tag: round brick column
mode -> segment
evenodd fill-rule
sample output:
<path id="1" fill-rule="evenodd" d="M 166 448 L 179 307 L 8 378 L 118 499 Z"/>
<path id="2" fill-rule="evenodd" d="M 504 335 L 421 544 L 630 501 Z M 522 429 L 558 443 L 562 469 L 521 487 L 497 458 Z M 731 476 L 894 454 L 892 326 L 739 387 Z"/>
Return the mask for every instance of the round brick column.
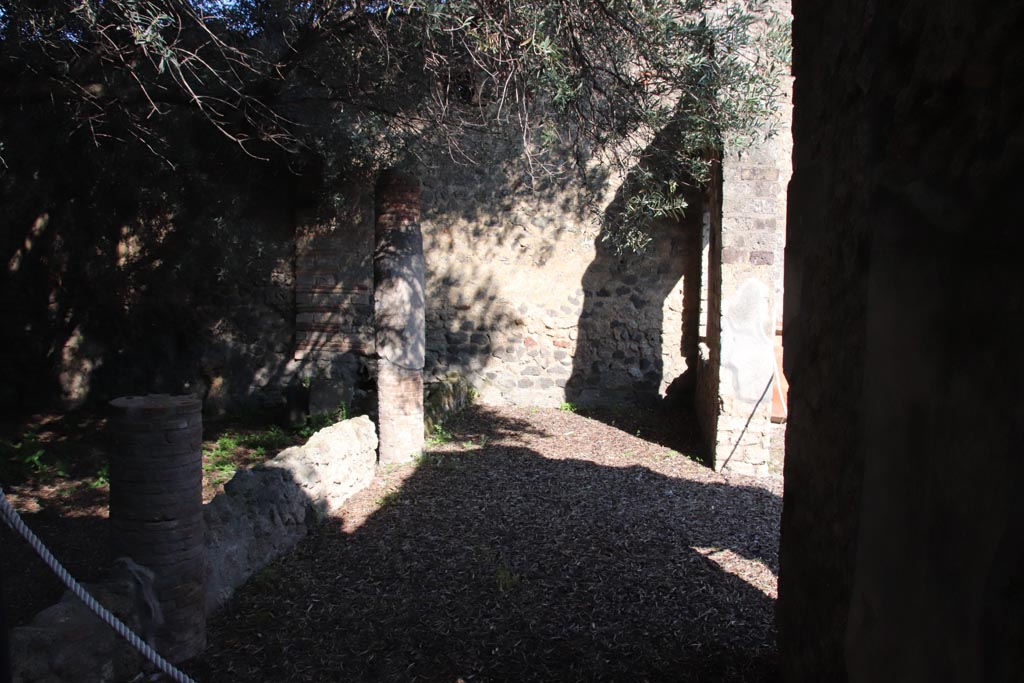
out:
<path id="1" fill-rule="evenodd" d="M 384 172 L 377 183 L 375 195 L 376 205 L 374 269 L 374 317 L 375 343 L 378 360 L 379 461 L 383 464 L 407 461 L 421 454 L 424 444 L 423 408 L 423 373 L 425 354 L 425 267 L 420 226 L 420 184 L 415 177 L 392 170 Z"/>
<path id="2" fill-rule="evenodd" d="M 424 449 L 423 375 L 422 370 L 412 370 L 401 368 L 383 360 L 378 365 L 378 385 L 379 459 L 382 464 L 405 462 L 420 455 Z"/>
<path id="3" fill-rule="evenodd" d="M 110 423 L 114 441 L 110 469 L 110 509 L 111 541 L 114 557 L 126 556 L 154 572 L 156 593 L 163 612 L 164 624 L 156 633 L 158 651 L 171 662 L 180 662 L 200 653 L 206 646 L 204 531 L 202 509 L 202 402 L 191 396 L 149 395 L 142 397 L 122 397 L 111 402 L 113 413 Z"/>

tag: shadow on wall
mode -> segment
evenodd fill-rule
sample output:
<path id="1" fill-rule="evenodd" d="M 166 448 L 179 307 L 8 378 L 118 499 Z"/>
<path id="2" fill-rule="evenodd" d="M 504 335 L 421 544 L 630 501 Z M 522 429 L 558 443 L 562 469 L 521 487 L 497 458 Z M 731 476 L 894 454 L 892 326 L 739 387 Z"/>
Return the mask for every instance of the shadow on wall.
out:
<path id="1" fill-rule="evenodd" d="M 444 156 L 426 162 L 422 171 L 424 236 L 430 250 L 457 258 L 463 256 L 468 242 L 480 263 L 543 267 L 556 257 L 558 244 L 573 237 L 575 223 L 590 223 L 592 216 L 587 193 L 600 194 L 610 179 L 609 169 L 599 165 L 581 174 L 580 166 L 592 166 L 567 144 L 555 144 L 550 148 L 533 152 L 537 169 L 528 164 L 520 135 L 468 134 L 466 145 L 475 149 L 474 163 L 460 163 Z"/>
<path id="2" fill-rule="evenodd" d="M 52 115 L 11 117 L 12 134 L 4 136 L 7 167 L 0 190 L 6 213 L 0 230 L 5 266 L 0 271 L 0 303 L 3 309 L 0 403 L 5 409 L 24 410 L 102 402 L 118 395 L 152 392 L 193 392 L 222 407 L 245 402 L 275 404 L 282 399 L 276 387 L 288 370 L 283 362 L 293 329 L 291 181 L 227 148 L 214 131 L 181 127 L 175 162 L 189 173 L 178 172 L 165 161 L 129 145 L 97 142 L 87 134 L 54 137 Z"/>
<path id="3" fill-rule="evenodd" d="M 640 466 L 622 468 L 542 456 L 523 444 L 522 435 L 551 436 L 533 426 L 477 407 L 449 425 L 455 440 L 492 444 L 454 454 L 428 454 L 401 488 L 380 497 L 380 509 L 355 531 L 346 534 L 341 520 L 334 519 L 302 543 L 294 553 L 255 578 L 211 625 L 211 648 L 189 669 L 202 680 L 215 680 L 229 673 L 234 681 L 415 680 L 587 680 L 774 681 L 773 599 L 720 567 L 711 557 L 732 553 L 777 570 L 775 543 L 759 530 L 776 527 L 781 500 L 762 489 L 700 483 L 667 477 Z M 745 510 L 743 515 L 721 514 L 733 508 Z"/>
<path id="4" fill-rule="evenodd" d="M 553 305 L 536 301 L 538 292 L 560 296 L 537 282 L 558 264 L 557 252 L 569 234 L 590 217 L 578 185 L 566 180 L 566 169 L 555 169 L 560 175 L 530 179 L 522 153 L 522 138 L 511 135 L 469 134 L 480 165 L 461 164 L 442 155 L 425 158 L 419 172 L 423 183 L 421 224 L 426 266 L 426 381 L 441 380 L 457 375 L 471 382 L 486 400 L 508 402 L 528 394 L 529 385 L 544 385 L 554 393 L 556 378 L 521 376 L 519 371 L 538 350 L 524 345 L 530 322 L 536 322 Z M 370 262 L 374 239 L 371 181 L 364 177 L 337 189 L 338 205 L 325 207 L 309 221 L 311 228 L 300 227 L 297 254 L 297 332 L 304 376 L 309 378 L 313 403 L 328 408 L 359 395 L 375 373 L 372 312 L 369 305 L 373 284 Z M 567 365 L 561 379 L 563 386 L 569 373 Z M 578 314 L 578 306 L 571 313 L 572 322 Z"/>
<path id="5" fill-rule="evenodd" d="M 467 278 L 465 269 L 448 266 L 442 273 L 433 272 L 428 282 L 427 309 L 427 351 L 425 373 L 427 380 L 455 372 L 475 385 L 488 376 L 489 366 L 494 358 L 504 357 L 505 353 L 501 340 L 522 321 L 512 306 L 498 297 L 499 288 L 492 274 Z"/>
<path id="6" fill-rule="evenodd" d="M 618 257 L 599 240 L 588 192 L 611 199 L 610 167 L 598 165 L 582 178 L 572 167 L 570 149 L 555 149 L 545 158 L 560 165 L 533 179 L 523 158 L 521 138 L 476 135 L 471 146 L 484 167 L 428 159 L 420 171 L 423 183 L 422 231 L 426 264 L 426 379 L 441 379 L 453 373 L 468 379 L 485 403 L 557 406 L 565 400 L 582 404 L 655 402 L 676 381 L 675 394 L 688 393 L 677 385 L 696 354 L 700 234 L 696 204 L 684 222 L 664 221 L 651 227 L 656 240 L 651 252 L 643 256 Z M 367 192 L 350 186 L 338 191 L 351 209 L 342 221 L 324 216 L 317 223 L 321 232 L 300 245 L 298 333 L 303 339 L 307 365 L 321 375 L 312 379 L 335 404 L 352 393 L 355 363 L 339 365 L 353 348 L 372 364 L 373 350 L 365 339 L 372 337 L 370 316 L 365 308 L 373 282 L 366 263 L 374 239 Z M 307 285 L 324 293 L 326 307 L 303 299 Z M 338 233 L 345 228 L 358 238 L 346 241 Z M 608 211 L 617 211 L 626 198 L 620 196 Z"/>
<path id="7" fill-rule="evenodd" d="M 559 405 L 571 368 L 569 329 L 574 329 L 582 300 L 578 279 L 592 257 L 593 220 L 585 189 L 600 190 L 608 181 L 606 169 L 598 168 L 584 179 L 571 168 L 571 151 L 560 147 L 543 154 L 551 175 L 542 173 L 531 177 L 519 136 L 480 136 L 474 147 L 484 168 L 445 161 L 424 173 L 424 239 L 428 270 L 428 373 L 440 378 L 454 372 L 469 380 L 485 403 Z"/>
<path id="8" fill-rule="evenodd" d="M 697 352 L 700 294 L 701 248 L 701 201 L 695 192 L 684 218 L 680 220 L 659 219 L 648 225 L 651 242 L 643 253 L 629 252 L 617 253 L 610 243 L 598 237 L 595 258 L 585 272 L 582 283 L 584 301 L 578 324 L 578 339 L 572 365 L 572 374 L 566 387 L 566 400 L 582 406 L 624 404 L 655 406 L 666 398 L 687 403 L 692 401 Z M 606 211 L 613 215 L 621 210 L 627 199 L 620 190 Z"/>

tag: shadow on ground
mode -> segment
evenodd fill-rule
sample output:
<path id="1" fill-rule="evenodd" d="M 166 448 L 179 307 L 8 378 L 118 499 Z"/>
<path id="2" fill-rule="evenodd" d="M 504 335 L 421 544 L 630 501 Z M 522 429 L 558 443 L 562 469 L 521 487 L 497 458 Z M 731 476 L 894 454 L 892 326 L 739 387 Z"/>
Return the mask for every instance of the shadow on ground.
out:
<path id="1" fill-rule="evenodd" d="M 663 399 L 643 405 L 596 405 L 579 407 L 576 411 L 582 416 L 598 421 L 623 432 L 687 455 L 703 463 L 707 462 L 705 443 L 691 405 L 681 400 Z"/>
<path id="2" fill-rule="evenodd" d="M 45 509 L 37 513 L 21 515 L 29 528 L 41 538 L 75 578 L 83 582 L 97 581 L 104 577 L 110 568 L 108 545 L 108 526 L 106 517 L 95 515 L 69 516 L 60 510 Z M 59 579 L 19 535 L 0 521 L 0 570 L 3 574 L 2 587 L 10 626 L 27 625 L 38 611 L 59 601 L 66 589 Z"/>
<path id="3" fill-rule="evenodd" d="M 188 669 L 202 681 L 603 681 L 776 681 L 772 598 L 696 550 L 712 548 L 763 564 L 777 575 L 776 536 L 780 500 L 765 489 L 665 476 L 643 466 L 604 466 L 569 453 L 540 455 L 545 440 L 556 438 L 542 418 L 526 422 L 476 407 L 450 427 L 454 439 L 467 446 L 458 452 L 428 454 L 394 492 L 375 492 L 378 509 L 349 534 L 337 518 L 317 529 L 292 554 L 258 574 L 210 624 L 210 649 Z"/>

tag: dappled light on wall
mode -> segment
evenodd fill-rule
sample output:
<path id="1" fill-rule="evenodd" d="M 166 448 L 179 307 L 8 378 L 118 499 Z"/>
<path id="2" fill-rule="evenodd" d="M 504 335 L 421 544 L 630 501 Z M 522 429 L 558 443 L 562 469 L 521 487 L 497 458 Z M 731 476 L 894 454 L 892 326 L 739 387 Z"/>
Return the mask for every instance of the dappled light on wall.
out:
<path id="1" fill-rule="evenodd" d="M 22 266 L 24 260 L 32 250 L 35 243 L 48 227 L 50 222 L 50 218 L 49 213 L 42 213 L 37 217 L 23 243 L 8 261 L 8 271 L 13 274 L 17 273 Z"/>

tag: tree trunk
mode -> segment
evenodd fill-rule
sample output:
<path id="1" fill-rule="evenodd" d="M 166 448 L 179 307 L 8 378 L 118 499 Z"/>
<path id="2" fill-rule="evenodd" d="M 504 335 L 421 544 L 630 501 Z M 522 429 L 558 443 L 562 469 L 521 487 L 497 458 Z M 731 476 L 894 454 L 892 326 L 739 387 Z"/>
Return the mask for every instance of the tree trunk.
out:
<path id="1" fill-rule="evenodd" d="M 423 450 L 424 438 L 423 415 L 423 376 L 425 341 L 424 257 L 419 222 L 420 184 L 414 177 L 391 170 L 383 173 L 376 186 L 376 210 L 374 268 L 374 302 L 376 351 L 378 356 L 379 460 L 382 464 L 404 462 L 418 456 Z"/>

